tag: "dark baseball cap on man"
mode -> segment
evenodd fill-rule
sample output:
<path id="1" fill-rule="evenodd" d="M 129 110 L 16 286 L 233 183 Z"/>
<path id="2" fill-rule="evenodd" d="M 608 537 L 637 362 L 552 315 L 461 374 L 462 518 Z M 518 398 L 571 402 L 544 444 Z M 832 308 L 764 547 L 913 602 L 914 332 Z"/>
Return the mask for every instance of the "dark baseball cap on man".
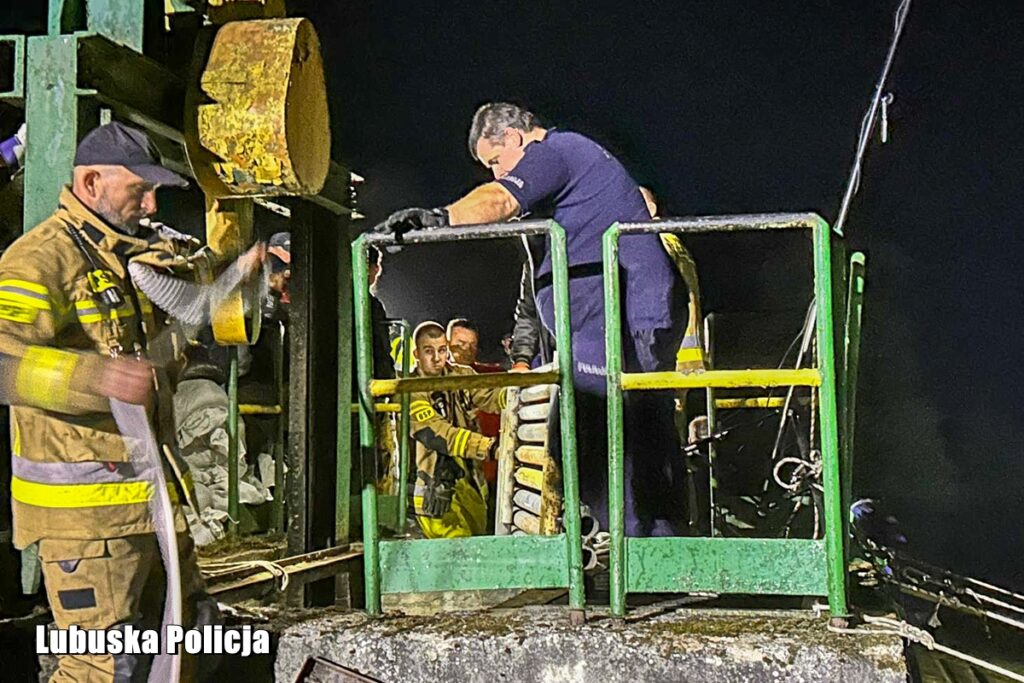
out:
<path id="1" fill-rule="evenodd" d="M 142 131 L 117 122 L 113 122 L 98 127 L 88 133 L 78 145 L 74 161 L 74 166 L 108 165 L 125 167 L 146 181 L 155 185 L 185 188 L 189 182 L 183 177 L 161 165 L 159 153 L 147 135 Z"/>

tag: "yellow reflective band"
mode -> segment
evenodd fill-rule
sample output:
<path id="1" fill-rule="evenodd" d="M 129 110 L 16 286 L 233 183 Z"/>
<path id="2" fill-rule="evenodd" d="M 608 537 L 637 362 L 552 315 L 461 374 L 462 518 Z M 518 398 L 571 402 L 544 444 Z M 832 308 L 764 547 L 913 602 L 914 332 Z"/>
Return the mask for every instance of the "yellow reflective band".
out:
<path id="1" fill-rule="evenodd" d="M 49 290 L 44 286 L 34 282 L 17 279 L 7 279 L 5 280 L 0 280 L 0 288 L 10 287 L 23 289 L 33 293 L 49 297 Z"/>
<path id="2" fill-rule="evenodd" d="M 77 317 L 81 323 L 85 324 L 101 322 L 105 319 L 101 310 L 91 301 L 76 301 L 75 305 Z M 126 305 L 118 309 L 114 309 L 110 311 L 110 319 L 115 320 L 119 320 L 134 315 L 132 308 Z"/>
<path id="3" fill-rule="evenodd" d="M 68 509 L 146 503 L 152 498 L 152 483 L 145 481 L 138 481 L 96 484 L 44 484 L 28 481 L 12 476 L 11 483 L 11 497 L 21 503 L 38 507 Z"/>
<path id="4" fill-rule="evenodd" d="M 463 429 L 459 429 L 454 441 L 453 455 L 461 457 L 466 455 L 468 443 L 471 433 L 470 431 Z"/>
<path id="5" fill-rule="evenodd" d="M 16 391 L 19 397 L 19 402 L 50 410 L 58 410 L 66 406 L 72 374 L 80 358 L 77 354 L 48 347 L 38 346 L 28 346 L 19 364 L 16 380 Z"/>
<path id="6" fill-rule="evenodd" d="M 21 302 L 13 301 L 9 298 L 10 294 L 0 295 L 0 319 L 23 324 L 33 324 L 38 316 L 39 309 L 27 305 Z"/>
<path id="7" fill-rule="evenodd" d="M 504 409 L 507 405 L 507 397 L 508 393 L 507 389 L 502 389 L 499 394 L 498 405 L 500 409 Z"/>
<path id="8" fill-rule="evenodd" d="M 16 305 L 21 305 L 38 310 L 53 310 L 48 298 L 40 298 L 40 295 L 30 294 L 14 291 L 9 288 L 0 288 L 0 300 Z"/>
<path id="9" fill-rule="evenodd" d="M 11 423 L 13 431 L 12 446 L 13 455 L 19 457 L 21 456 L 21 446 L 20 431 L 16 421 L 12 419 Z"/>
<path id="10" fill-rule="evenodd" d="M 432 408 L 431 404 L 428 401 L 420 399 L 421 400 L 415 400 L 410 402 L 410 408 L 413 409 Z"/>
<path id="11" fill-rule="evenodd" d="M 696 348 L 681 348 L 677 351 L 676 358 L 677 362 L 700 361 L 704 360 L 704 350 L 698 347 Z"/>

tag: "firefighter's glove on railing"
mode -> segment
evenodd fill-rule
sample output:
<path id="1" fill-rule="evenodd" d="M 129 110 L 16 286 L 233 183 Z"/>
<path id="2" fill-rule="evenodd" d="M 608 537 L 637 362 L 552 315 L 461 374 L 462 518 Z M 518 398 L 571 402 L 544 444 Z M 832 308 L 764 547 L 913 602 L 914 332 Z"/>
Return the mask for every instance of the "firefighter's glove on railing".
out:
<path id="1" fill-rule="evenodd" d="M 425 471 L 420 471 L 419 475 L 426 485 L 422 504 L 423 514 L 428 517 L 435 518 L 441 518 L 450 511 L 456 482 L 466 474 L 462 467 L 450 456 L 438 454 L 433 478 Z"/>
<path id="2" fill-rule="evenodd" d="M 395 212 L 372 229 L 374 233 L 385 234 L 393 234 L 399 241 L 405 233 L 414 230 L 431 229 L 450 226 L 450 218 L 446 208 L 425 209 L 421 208 L 407 208 Z"/>

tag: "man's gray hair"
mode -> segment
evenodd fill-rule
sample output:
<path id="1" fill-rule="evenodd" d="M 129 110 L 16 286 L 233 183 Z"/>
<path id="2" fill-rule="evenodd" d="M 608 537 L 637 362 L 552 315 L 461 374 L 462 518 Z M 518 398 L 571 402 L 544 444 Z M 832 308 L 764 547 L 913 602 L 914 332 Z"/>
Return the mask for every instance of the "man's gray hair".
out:
<path id="1" fill-rule="evenodd" d="M 476 146 L 479 140 L 483 138 L 491 142 L 498 142 L 507 128 L 528 132 L 537 127 L 537 118 L 533 113 L 514 104 L 505 102 L 493 102 L 482 105 L 475 113 L 471 124 L 468 141 L 469 150 L 472 157 L 479 161 L 476 150 Z"/>

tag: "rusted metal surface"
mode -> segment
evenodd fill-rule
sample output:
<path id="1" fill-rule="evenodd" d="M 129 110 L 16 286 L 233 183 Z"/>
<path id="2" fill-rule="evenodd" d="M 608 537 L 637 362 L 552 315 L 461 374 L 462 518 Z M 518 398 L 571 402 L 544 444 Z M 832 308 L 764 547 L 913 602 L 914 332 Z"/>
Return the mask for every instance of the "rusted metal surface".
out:
<path id="1" fill-rule="evenodd" d="M 330 136 L 325 86 L 318 36 L 309 20 L 291 18 L 232 22 L 217 30 L 199 80 L 200 93 L 193 100 L 194 134 L 187 136 L 190 160 L 205 193 L 217 197 L 236 195 L 260 196 L 317 194 L 322 188 L 329 168 Z"/>

